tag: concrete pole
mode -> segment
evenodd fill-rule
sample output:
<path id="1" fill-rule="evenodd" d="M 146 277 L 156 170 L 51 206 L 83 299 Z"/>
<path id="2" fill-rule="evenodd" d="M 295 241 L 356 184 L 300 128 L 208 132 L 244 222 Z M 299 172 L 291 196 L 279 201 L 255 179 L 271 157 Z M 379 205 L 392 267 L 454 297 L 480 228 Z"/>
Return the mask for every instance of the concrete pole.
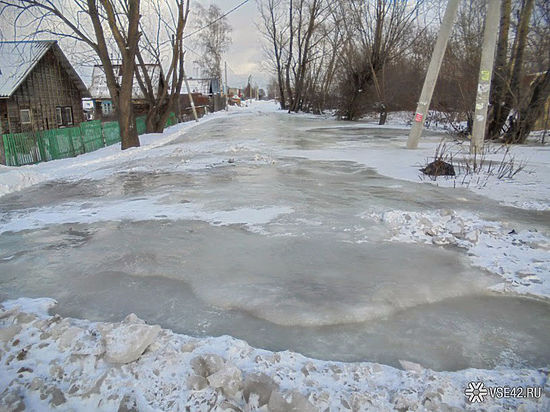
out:
<path id="1" fill-rule="evenodd" d="M 190 89 L 187 77 L 184 71 L 183 74 L 183 75 L 187 90 L 194 117 L 196 122 L 198 122 L 199 121 L 193 99 Z"/>
<path id="2" fill-rule="evenodd" d="M 487 116 L 491 80 L 493 72 L 496 45 L 498 34 L 498 28 L 500 17 L 501 0 L 489 0 L 485 24 L 479 76 L 474 119 L 470 147 L 470 153 L 480 153 L 483 147 Z"/>
<path id="3" fill-rule="evenodd" d="M 435 47 L 433 52 L 424 83 L 420 99 L 418 103 L 412 127 L 410 131 L 407 143 L 407 148 L 412 149 L 417 148 L 421 135 L 425 119 L 429 109 L 433 93 L 440 69 L 454 21 L 458 10 L 459 0 L 449 0 L 447 6 L 441 25 Z"/>
<path id="4" fill-rule="evenodd" d="M 228 98 L 229 100 L 228 93 L 228 85 L 227 66 L 227 62 L 225 62 L 225 107 L 226 105 L 225 110 L 228 111 Z"/>

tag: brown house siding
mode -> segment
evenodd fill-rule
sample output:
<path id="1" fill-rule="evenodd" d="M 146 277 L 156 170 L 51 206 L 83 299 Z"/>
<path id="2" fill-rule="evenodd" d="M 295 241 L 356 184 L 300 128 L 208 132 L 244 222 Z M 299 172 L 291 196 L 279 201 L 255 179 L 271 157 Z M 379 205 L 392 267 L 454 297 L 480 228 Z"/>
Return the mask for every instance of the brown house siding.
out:
<path id="1" fill-rule="evenodd" d="M 7 101 L 3 112 L 0 104 L 0 111 L 3 133 L 15 133 L 53 129 L 58 128 L 56 117 L 56 107 L 72 107 L 73 125 L 77 125 L 84 121 L 82 105 L 82 95 L 61 65 L 52 50 L 49 50 L 35 67 L 25 80 Z M 31 124 L 22 124 L 20 114 L 21 109 L 31 109 Z"/>
<path id="2" fill-rule="evenodd" d="M 7 130 L 6 125 L 7 127 L 7 114 L 6 103 L 4 100 L 0 100 L 0 164 L 6 164 L 5 157 L 4 145 L 2 135 L 3 134 L 8 132 L 3 130 Z"/>
<path id="3" fill-rule="evenodd" d="M 0 99 L 0 134 L 8 133 L 8 120 L 7 111 L 6 100 Z"/>

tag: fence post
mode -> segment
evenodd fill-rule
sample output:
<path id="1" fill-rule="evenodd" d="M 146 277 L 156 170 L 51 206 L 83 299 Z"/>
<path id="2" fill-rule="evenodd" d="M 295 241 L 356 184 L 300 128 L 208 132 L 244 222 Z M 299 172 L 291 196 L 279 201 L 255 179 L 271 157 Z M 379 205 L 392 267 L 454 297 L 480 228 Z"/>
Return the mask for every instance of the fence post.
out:
<path id="1" fill-rule="evenodd" d="M 46 151 L 45 150 L 42 138 L 43 133 L 41 131 L 37 131 L 36 134 L 36 140 L 39 151 L 40 157 L 41 159 L 38 160 L 38 162 L 43 161 L 47 161 Z"/>
<path id="2" fill-rule="evenodd" d="M 102 122 L 101 123 L 101 135 L 103 143 L 103 147 L 105 147 L 107 146 L 104 130 L 104 124 L 106 123 Z"/>

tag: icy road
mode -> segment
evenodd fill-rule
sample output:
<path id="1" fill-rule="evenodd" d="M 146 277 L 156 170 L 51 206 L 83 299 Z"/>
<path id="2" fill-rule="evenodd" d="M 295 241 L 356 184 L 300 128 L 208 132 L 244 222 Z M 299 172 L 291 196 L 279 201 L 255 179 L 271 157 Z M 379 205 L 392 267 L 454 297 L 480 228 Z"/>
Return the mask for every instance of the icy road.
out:
<path id="1" fill-rule="evenodd" d="M 193 336 L 230 335 L 245 340 L 253 346 L 271 350 L 292 350 L 314 358 L 349 361 L 371 361 L 397 366 L 402 358 L 436 370 L 456 370 L 465 368 L 542 367 L 550 364 L 550 307 L 547 295 L 548 249 L 541 248 L 550 229 L 550 212 L 514 208 L 463 188 L 446 188 L 419 182 L 414 159 L 388 156 L 389 149 L 401 153 L 407 130 L 369 127 L 327 119 L 274 113 L 236 114 L 211 120 L 151 148 L 118 153 L 110 149 L 100 153 L 29 168 L 40 183 L 0 197 L 0 299 L 49 296 L 60 302 L 56 310 L 63 316 L 115 322 L 133 312 L 146 321 Z M 516 239 L 506 237 L 512 230 L 532 237 L 530 250 L 524 253 Z M 506 274 L 514 275 L 525 267 L 526 285 L 507 283 Z M 434 225 L 445 233 L 438 245 L 425 241 Z M 386 168 L 412 175 L 409 181 L 383 176 Z M 371 156 L 376 169 L 357 161 L 361 150 Z M 522 294 L 513 292 L 515 286 L 529 288 Z M 536 300 L 533 290 L 543 290 Z"/>

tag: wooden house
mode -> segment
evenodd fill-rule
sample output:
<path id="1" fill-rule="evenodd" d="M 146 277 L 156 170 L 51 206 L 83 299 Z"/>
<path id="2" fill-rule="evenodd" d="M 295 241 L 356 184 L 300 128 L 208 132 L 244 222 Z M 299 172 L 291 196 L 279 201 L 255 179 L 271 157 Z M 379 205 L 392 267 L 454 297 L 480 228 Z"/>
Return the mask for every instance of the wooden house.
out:
<path id="1" fill-rule="evenodd" d="M 93 102 L 94 119 L 103 120 L 116 120 L 117 117 L 107 85 L 106 76 L 102 65 L 95 65 L 92 74 L 92 82 L 90 88 L 90 92 Z M 149 107 L 149 105 L 140 87 L 138 80 L 134 77 L 132 96 L 133 107 L 135 116 L 139 116 L 146 115 Z M 154 88 L 156 95 L 160 79 L 160 65 L 156 64 L 146 64 L 145 66 Z M 115 72 L 119 77 L 119 85 L 122 80 L 122 66 L 114 63 L 113 68 Z"/>
<path id="2" fill-rule="evenodd" d="M 0 42 L 0 134 L 30 132 L 75 126 L 85 120 L 82 107 L 82 98 L 89 96 L 88 90 L 83 82 L 69 62 L 56 41 L 13 41 L 11 42 Z"/>

